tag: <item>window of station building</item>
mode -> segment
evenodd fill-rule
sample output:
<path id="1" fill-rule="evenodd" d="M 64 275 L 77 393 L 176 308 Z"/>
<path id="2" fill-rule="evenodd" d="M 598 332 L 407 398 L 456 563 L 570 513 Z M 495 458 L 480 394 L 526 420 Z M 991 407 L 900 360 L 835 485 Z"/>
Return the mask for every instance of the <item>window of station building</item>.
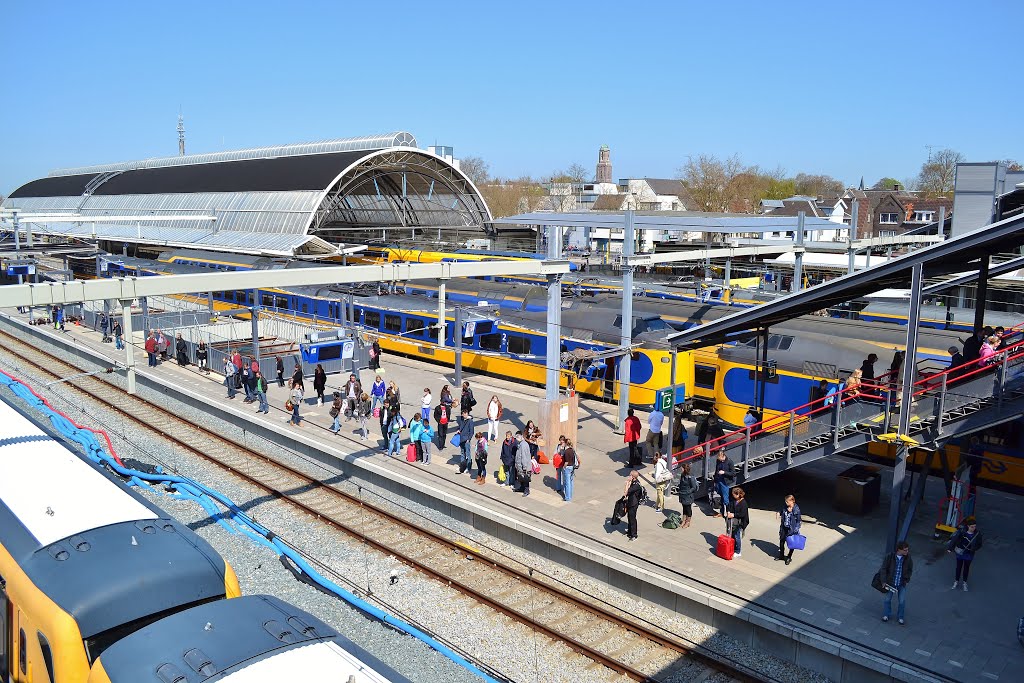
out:
<path id="1" fill-rule="evenodd" d="M 501 334 L 493 333 L 480 336 L 480 345 L 481 349 L 489 351 L 500 351 L 501 347 Z"/>
<path id="2" fill-rule="evenodd" d="M 884 212 L 879 214 L 879 224 L 898 224 L 898 213 L 892 212 Z"/>
<path id="3" fill-rule="evenodd" d="M 717 371 L 717 367 L 699 365 L 695 365 L 694 370 L 694 382 L 697 387 L 713 389 L 715 386 Z"/>
<path id="4" fill-rule="evenodd" d="M 376 329 L 380 329 L 381 317 L 379 312 L 366 310 L 364 313 L 364 325 Z"/>
<path id="5" fill-rule="evenodd" d="M 529 338 L 516 335 L 513 335 L 508 337 L 508 354 L 527 355 L 531 353 L 531 341 Z"/>
<path id="6" fill-rule="evenodd" d="M 384 319 L 384 330 L 390 332 L 400 333 L 402 325 L 401 317 L 397 315 L 393 315 L 385 314 Z"/>

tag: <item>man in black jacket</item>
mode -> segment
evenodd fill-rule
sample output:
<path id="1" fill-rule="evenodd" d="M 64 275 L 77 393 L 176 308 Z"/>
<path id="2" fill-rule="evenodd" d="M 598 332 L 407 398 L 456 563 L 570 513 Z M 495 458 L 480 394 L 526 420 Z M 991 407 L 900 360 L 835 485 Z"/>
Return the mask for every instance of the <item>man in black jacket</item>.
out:
<path id="1" fill-rule="evenodd" d="M 897 544 L 895 553 L 888 554 L 883 561 L 879 571 L 879 575 L 883 584 L 887 589 L 887 593 L 884 599 L 882 621 L 887 622 L 890 618 L 893 593 L 896 593 L 898 602 L 897 617 L 898 623 L 903 625 L 905 621 L 906 590 L 913 573 L 913 562 L 910 556 L 910 546 L 906 541 L 902 541 Z"/>
<path id="2" fill-rule="evenodd" d="M 463 413 L 471 413 L 477 402 L 470 387 L 469 381 L 463 381 L 460 403 L 460 408 Z"/>
<path id="3" fill-rule="evenodd" d="M 721 517 L 725 514 L 725 509 L 729 501 L 729 491 L 735 480 L 735 465 L 728 457 L 724 449 L 719 449 L 716 455 L 716 459 L 713 464 L 714 472 L 714 481 L 715 489 L 721 497 L 721 509 L 714 517 Z"/>

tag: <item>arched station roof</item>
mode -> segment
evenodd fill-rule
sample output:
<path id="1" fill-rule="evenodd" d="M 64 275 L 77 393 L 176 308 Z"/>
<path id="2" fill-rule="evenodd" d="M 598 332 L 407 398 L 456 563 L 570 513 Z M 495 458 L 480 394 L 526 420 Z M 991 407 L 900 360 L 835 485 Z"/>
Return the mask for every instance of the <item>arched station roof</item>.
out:
<path id="1" fill-rule="evenodd" d="M 400 132 L 385 135 L 145 160 L 57 170 L 17 188 L 4 203 L 4 207 L 30 213 L 72 213 L 83 216 L 83 223 L 54 223 L 39 232 L 122 241 L 227 249 L 253 253 L 317 253 L 331 250 L 330 243 L 351 242 L 378 235 L 379 229 L 480 230 L 491 217 L 483 198 L 468 177 L 443 158 L 417 148 L 414 136 Z M 103 223 L 103 215 L 215 216 L 215 223 L 184 219 L 167 222 Z"/>

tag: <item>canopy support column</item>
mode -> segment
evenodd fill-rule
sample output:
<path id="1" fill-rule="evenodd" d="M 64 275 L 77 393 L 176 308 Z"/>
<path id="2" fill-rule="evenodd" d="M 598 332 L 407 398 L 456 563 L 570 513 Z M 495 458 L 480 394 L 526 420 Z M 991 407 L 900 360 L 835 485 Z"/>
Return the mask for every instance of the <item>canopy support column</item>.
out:
<path id="1" fill-rule="evenodd" d="M 974 331 L 976 333 L 983 329 L 988 287 L 990 257 L 986 254 L 981 260 L 979 268 L 976 292 L 975 303 Z"/>
<path id="2" fill-rule="evenodd" d="M 132 299 L 124 299 L 120 301 L 122 310 L 123 324 L 123 331 L 126 342 L 126 357 L 125 368 L 126 366 L 127 394 L 136 394 L 136 380 L 132 313 L 131 309 Z"/>
<path id="3" fill-rule="evenodd" d="M 550 275 L 547 282 L 548 294 L 546 324 L 546 400 L 553 401 L 558 399 L 560 384 L 560 361 L 561 303 L 561 281 L 559 275 Z M 548 259 L 555 260 L 561 258 L 562 227 L 558 226 L 548 225 Z"/>
<path id="4" fill-rule="evenodd" d="M 627 351 L 619 360 L 618 385 L 618 413 L 617 428 L 623 429 L 629 405 L 631 374 L 631 354 L 629 350 L 632 338 L 633 280 L 633 266 L 630 259 L 634 254 L 635 237 L 634 222 L 634 210 L 626 209 L 624 219 L 623 244 L 622 256 L 623 260 L 621 326 L 620 346 Z"/>

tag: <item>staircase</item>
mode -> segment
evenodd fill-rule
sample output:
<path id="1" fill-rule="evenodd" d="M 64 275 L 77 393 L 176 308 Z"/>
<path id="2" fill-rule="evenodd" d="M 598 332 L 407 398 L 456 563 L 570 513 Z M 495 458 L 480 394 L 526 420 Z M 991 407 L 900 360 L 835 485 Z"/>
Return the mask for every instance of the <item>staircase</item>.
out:
<path id="1" fill-rule="evenodd" d="M 715 453 L 723 448 L 736 467 L 736 484 L 752 481 L 838 453 L 863 446 L 884 434 L 895 432 L 899 421 L 901 384 L 895 377 L 882 376 L 873 384 L 862 384 L 857 394 L 848 389 L 683 451 L 673 454 L 674 465 L 690 462 L 694 476 L 707 485 L 713 478 Z M 908 435 L 924 447 L 937 448 L 953 438 L 1024 416 L 1024 341 L 1018 341 L 994 356 L 994 363 L 980 367 L 976 361 L 928 375 L 914 371 L 921 377 L 913 384 Z"/>

